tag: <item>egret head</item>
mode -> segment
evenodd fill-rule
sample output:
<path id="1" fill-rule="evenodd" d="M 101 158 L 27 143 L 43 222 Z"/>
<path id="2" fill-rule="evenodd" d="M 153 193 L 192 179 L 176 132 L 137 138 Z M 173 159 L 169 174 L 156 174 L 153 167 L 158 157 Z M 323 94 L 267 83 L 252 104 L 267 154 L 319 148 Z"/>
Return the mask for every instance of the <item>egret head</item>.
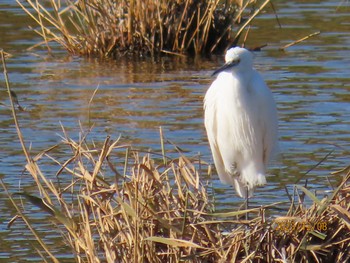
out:
<path id="1" fill-rule="evenodd" d="M 214 72 L 212 75 L 215 75 L 223 71 L 231 71 L 243 69 L 244 70 L 250 69 L 252 68 L 253 60 L 253 56 L 251 52 L 244 48 L 236 47 L 228 49 L 225 56 L 225 64 Z"/>

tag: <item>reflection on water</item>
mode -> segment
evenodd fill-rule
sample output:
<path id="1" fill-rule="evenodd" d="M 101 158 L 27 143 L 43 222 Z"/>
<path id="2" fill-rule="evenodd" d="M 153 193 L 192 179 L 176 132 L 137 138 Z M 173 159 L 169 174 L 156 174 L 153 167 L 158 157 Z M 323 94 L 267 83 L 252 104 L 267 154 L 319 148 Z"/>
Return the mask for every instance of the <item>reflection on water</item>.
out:
<path id="1" fill-rule="evenodd" d="M 38 51 L 34 54 L 23 50 L 39 40 L 27 28 L 28 21 L 10 1 L 4 1 L 0 10 L 0 46 L 15 55 L 7 61 L 11 84 L 26 111 L 18 113 L 22 130 L 28 146 L 36 153 L 60 141 L 61 123 L 73 138 L 79 138 L 80 125 L 85 129 L 95 125 L 90 136 L 95 141 L 103 141 L 108 134 L 115 138 L 122 134 L 122 143 L 130 143 L 139 148 L 156 151 L 160 150 L 159 135 L 159 126 L 163 127 L 166 138 L 187 151 L 186 155 L 193 156 L 200 153 L 203 159 L 211 163 L 211 157 L 203 125 L 202 99 L 212 80 L 211 72 L 224 61 L 222 57 L 190 59 L 176 58 L 160 58 L 154 61 L 147 58 L 124 59 L 106 62 L 69 57 L 58 52 L 55 58 L 47 58 L 46 52 Z M 252 202 L 253 206 L 287 200 L 285 185 L 291 192 L 294 182 L 305 183 L 306 178 L 311 189 L 323 193 L 331 188 L 326 177 L 335 186 L 340 177 L 329 176 L 329 172 L 348 165 L 349 148 L 350 92 L 348 68 L 350 64 L 350 39 L 347 7 L 342 7 L 336 12 L 339 1 L 325 1 L 321 4 L 298 1 L 277 4 L 279 18 L 284 28 L 279 28 L 271 10 L 256 20 L 247 45 L 256 46 L 267 43 L 268 47 L 255 55 L 255 64 L 273 91 L 278 107 L 280 122 L 280 139 L 281 157 L 272 163 L 267 187 L 259 188 Z M 8 107 L 0 107 L 1 174 L 11 191 L 17 191 L 20 179 L 21 186 L 30 192 L 32 183 L 23 171 L 24 160 Z M 18 238 L 18 234 L 27 232 L 19 221 L 8 231 L 4 225 L 15 213 L 5 196 L 0 195 L 0 235 L 1 239 L 0 258 L 10 258 L 15 261 L 37 254 L 31 245 L 32 235 L 26 234 Z M 62 243 L 60 236 L 49 231 L 55 226 L 33 207 L 26 205 L 27 213 L 48 240 L 53 241 L 64 262 L 64 246 L 56 246 Z M 222 185 L 214 175 L 213 184 L 218 210 L 235 210 L 241 203 L 230 186 Z M 277 48 L 320 29 L 321 34 L 283 52 Z M 305 176 L 306 172 L 331 152 L 329 157 Z M 8 104 L 6 91 L 1 89 L 1 103 Z M 48 174 L 54 174 L 56 170 L 45 166 Z M 89 102 L 96 88 L 98 89 L 89 107 Z M 38 258 L 32 257 L 30 261 L 37 262 Z M 174 148 L 168 144 L 169 151 Z"/>

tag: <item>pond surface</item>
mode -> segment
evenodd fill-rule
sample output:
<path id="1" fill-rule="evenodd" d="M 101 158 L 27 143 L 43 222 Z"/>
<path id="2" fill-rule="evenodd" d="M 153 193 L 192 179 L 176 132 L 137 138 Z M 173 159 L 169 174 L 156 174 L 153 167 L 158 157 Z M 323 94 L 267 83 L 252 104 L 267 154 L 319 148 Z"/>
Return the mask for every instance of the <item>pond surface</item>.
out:
<path id="1" fill-rule="evenodd" d="M 203 123 L 203 97 L 212 80 L 211 72 L 223 63 L 223 56 L 215 56 L 211 58 L 185 59 L 167 57 L 154 61 L 144 58 L 103 62 L 68 56 L 65 52 L 57 51 L 51 58 L 45 50 L 37 49 L 28 52 L 27 48 L 41 41 L 27 26 L 33 24 L 13 1 L 8 0 L 0 2 L 0 48 L 13 55 L 6 61 L 12 88 L 17 94 L 20 104 L 27 110 L 17 113 L 24 137 L 32 153 L 37 153 L 61 141 L 62 124 L 73 139 L 78 139 L 81 127 L 87 130 L 94 123 L 89 139 L 102 143 L 108 134 L 115 140 L 121 134 L 121 142 L 143 150 L 160 151 L 159 127 L 161 126 L 166 138 L 186 151 L 186 156 L 194 156 L 200 153 L 202 159 L 208 162 L 212 161 Z M 308 187 L 321 197 L 342 179 L 329 173 L 349 165 L 350 134 L 350 26 L 348 1 L 274 1 L 282 27 L 280 29 L 270 6 L 254 22 L 247 43 L 248 48 L 268 44 L 261 52 L 255 53 L 255 66 L 261 73 L 273 92 L 278 107 L 281 156 L 270 165 L 267 186 L 258 189 L 251 202 L 254 206 L 288 200 L 285 190 L 285 185 L 290 191 L 297 180 L 301 185 L 308 179 Z M 9 103 L 2 75 L 1 79 L 0 132 L 0 175 L 12 193 L 23 188 L 36 194 L 32 180 L 23 172 L 25 161 L 8 107 Z M 7 224 L 15 212 L 1 188 L 0 193 L 0 262 L 36 262 L 41 261 L 36 252 L 34 238 L 19 219 L 9 230 Z M 60 234 L 52 230 L 53 224 L 36 208 L 26 204 L 26 212 L 62 262 L 71 262 L 71 254 L 64 245 Z M 235 210 L 242 201 L 235 196 L 232 187 L 221 184 L 215 174 L 212 181 L 216 196 L 218 210 Z M 278 48 L 317 31 L 322 33 L 283 51 Z M 46 172 L 55 174 L 57 167 L 48 167 Z M 306 173 L 329 154 L 328 158 L 310 172 Z M 97 90 L 89 110 L 89 102 L 97 86 Z M 166 145 L 169 151 L 174 148 L 170 145 Z"/>

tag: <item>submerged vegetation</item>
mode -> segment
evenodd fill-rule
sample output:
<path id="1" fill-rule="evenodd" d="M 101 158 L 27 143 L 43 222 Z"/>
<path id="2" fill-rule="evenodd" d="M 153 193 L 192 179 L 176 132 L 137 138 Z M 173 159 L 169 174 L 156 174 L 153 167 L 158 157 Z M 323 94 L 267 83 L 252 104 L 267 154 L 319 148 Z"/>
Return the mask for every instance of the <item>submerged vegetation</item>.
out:
<path id="1" fill-rule="evenodd" d="M 222 50 L 237 43 L 242 32 L 270 1 L 230 0 L 226 1 L 218 0 L 183 0 L 179 1 L 157 0 L 103 0 L 85 0 L 71 1 L 51 0 L 47 1 L 15 0 L 36 23 L 40 27 L 34 30 L 44 39 L 43 43 L 50 51 L 50 42 L 57 42 L 71 54 L 102 57 L 117 57 L 124 54 L 153 54 L 157 53 L 186 54 L 190 53 L 195 54 L 211 53 L 218 50 Z"/>
<path id="2" fill-rule="evenodd" d="M 6 84 L 15 125 L 26 160 L 25 174 L 32 178 L 34 187 L 29 191 L 8 189 L 0 178 L 0 183 L 18 214 L 10 221 L 9 227 L 22 219 L 41 247 L 38 251 L 45 261 L 49 258 L 54 262 L 59 262 L 53 251 L 53 245 L 45 242 L 32 223 L 31 217 L 20 204 L 19 195 L 28 200 L 25 206 L 34 205 L 45 211 L 56 225 L 54 232 L 60 231 L 77 262 L 249 262 L 347 262 L 350 258 L 350 166 L 336 173 L 344 177 L 339 186 L 327 197 L 320 200 L 305 187 L 297 186 L 291 198 L 290 210 L 284 216 L 274 217 L 268 216 L 269 208 L 278 206 L 278 204 L 224 213 L 217 213 L 204 175 L 211 173 L 210 167 L 198 158 L 191 159 L 179 153 L 177 158 L 167 158 L 165 151 L 161 154 L 149 153 L 143 154 L 117 140 L 107 137 L 103 143 L 95 143 L 89 140 L 88 133 L 82 132 L 78 142 L 69 137 L 64 128 L 61 143 L 44 150 L 34 156 L 28 150 L 17 119 L 15 105 L 7 75 L 4 56 L 1 52 Z M 47 165 L 55 167 L 57 172 L 54 176 L 44 173 Z M 311 199 L 314 204 L 307 208 L 303 205 L 303 195 Z M 249 220 L 242 220 L 248 211 L 250 216 Z M 161 145 L 164 150 L 163 140 L 161 135 Z"/>

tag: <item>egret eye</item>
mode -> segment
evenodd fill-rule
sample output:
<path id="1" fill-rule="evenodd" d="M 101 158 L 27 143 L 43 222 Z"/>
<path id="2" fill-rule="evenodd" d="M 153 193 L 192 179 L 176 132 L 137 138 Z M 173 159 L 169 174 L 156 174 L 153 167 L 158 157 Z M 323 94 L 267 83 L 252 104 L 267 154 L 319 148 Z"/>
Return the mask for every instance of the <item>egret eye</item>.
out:
<path id="1" fill-rule="evenodd" d="M 229 63 L 234 63 L 236 65 L 240 63 L 240 59 L 238 58 L 233 60 Z"/>
<path id="2" fill-rule="evenodd" d="M 229 70 L 230 69 L 239 64 L 240 60 L 239 58 L 237 59 L 233 59 L 229 61 L 226 62 L 223 66 L 216 70 L 214 72 L 212 75 L 213 76 L 223 71 Z"/>

